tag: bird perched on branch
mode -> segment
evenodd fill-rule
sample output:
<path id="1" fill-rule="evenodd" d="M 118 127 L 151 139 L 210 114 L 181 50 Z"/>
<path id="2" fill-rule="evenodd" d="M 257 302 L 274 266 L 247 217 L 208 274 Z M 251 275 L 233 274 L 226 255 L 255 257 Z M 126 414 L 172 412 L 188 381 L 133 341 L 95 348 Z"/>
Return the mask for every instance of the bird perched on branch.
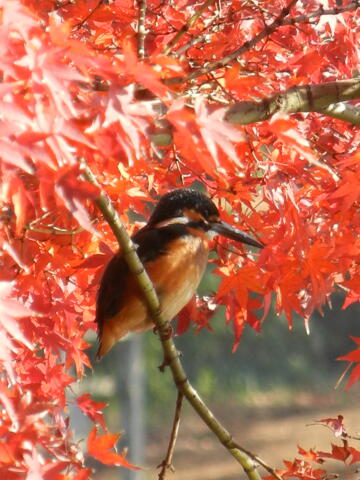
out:
<path id="1" fill-rule="evenodd" d="M 203 275 L 208 259 L 210 234 L 220 234 L 230 239 L 260 248 L 262 244 L 245 233 L 220 220 L 220 214 L 214 203 L 205 194 L 189 189 L 177 189 L 166 194 L 160 199 L 146 226 L 139 230 L 132 238 L 141 261 L 154 285 L 159 298 L 163 317 L 171 321 L 194 295 Z M 107 265 L 101 281 L 97 297 L 96 320 L 98 327 L 99 349 L 96 357 L 100 358 L 108 352 L 117 341 L 131 332 L 141 332 L 154 326 L 148 312 L 146 304 L 135 278 L 131 272 L 121 252 L 117 252 Z"/>

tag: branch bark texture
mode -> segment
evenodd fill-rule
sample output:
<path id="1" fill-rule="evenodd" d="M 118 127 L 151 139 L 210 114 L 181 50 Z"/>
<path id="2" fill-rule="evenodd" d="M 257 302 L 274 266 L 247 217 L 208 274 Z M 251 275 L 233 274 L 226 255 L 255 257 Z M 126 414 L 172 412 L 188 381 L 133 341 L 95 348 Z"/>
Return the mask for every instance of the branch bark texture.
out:
<path id="1" fill-rule="evenodd" d="M 343 120 L 356 126 L 360 125 L 360 106 L 348 102 L 352 100 L 360 100 L 360 77 L 326 83 L 292 87 L 286 91 L 258 101 L 242 101 L 231 104 L 226 110 L 224 118 L 229 123 L 244 125 L 263 121 L 268 119 L 278 112 L 290 114 L 300 112 L 315 112 Z M 158 132 L 152 133 L 152 143 L 158 147 L 170 145 L 172 141 L 172 125 L 163 119 L 164 127 Z M 154 103 L 154 112 L 158 115 L 166 115 L 166 108 L 162 102 Z"/>
<path id="2" fill-rule="evenodd" d="M 321 113 L 348 121 L 356 125 L 360 125 L 360 109 L 350 104 L 340 104 L 338 103 L 350 100 L 360 99 L 360 78 L 345 80 L 320 84 L 292 87 L 286 91 L 260 101 L 246 101 L 238 102 L 231 106 L 225 114 L 225 118 L 228 122 L 243 125 L 263 121 L 268 119 L 278 112 L 290 113 L 303 112 L 317 112 Z"/>

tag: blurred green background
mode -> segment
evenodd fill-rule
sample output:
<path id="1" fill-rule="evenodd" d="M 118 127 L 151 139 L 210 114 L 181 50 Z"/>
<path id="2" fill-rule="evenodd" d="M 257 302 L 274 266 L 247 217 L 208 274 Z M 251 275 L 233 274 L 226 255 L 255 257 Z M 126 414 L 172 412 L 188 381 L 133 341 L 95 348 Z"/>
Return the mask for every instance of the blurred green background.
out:
<path id="1" fill-rule="evenodd" d="M 196 334 L 192 326 L 184 335 L 176 337 L 176 345 L 182 353 L 182 361 L 192 383 L 221 419 L 226 419 L 231 430 L 234 414 L 247 419 L 266 417 L 270 423 L 272 414 L 283 415 L 296 411 L 303 403 L 307 408 L 319 404 L 325 412 L 328 399 L 332 403 L 334 387 L 347 364 L 335 359 L 356 347 L 348 335 L 360 336 L 359 321 L 359 304 L 352 305 L 345 310 L 340 309 L 344 299 L 342 294 L 334 294 L 332 298 L 332 309 L 325 308 L 323 316 L 315 314 L 310 322 L 310 335 L 306 335 L 303 319 L 294 317 L 293 328 L 290 332 L 286 320 L 276 315 L 272 308 L 263 324 L 262 333 L 257 333 L 247 326 L 236 352 L 232 353 L 234 337 L 231 325 L 225 325 L 223 310 L 218 310 L 211 323 L 214 333 L 205 329 Z M 157 477 L 155 467 L 164 457 L 171 425 L 176 395 L 170 372 L 160 373 L 158 367 L 162 361 L 162 350 L 157 336 L 151 331 L 118 343 L 100 363 L 93 363 L 94 369 L 79 386 L 79 393 L 90 392 L 95 400 L 107 402 L 106 416 L 111 432 L 126 430 L 118 448 L 129 447 L 128 459 L 136 464 L 152 466 L 152 471 L 132 472 L 117 468 L 107 468 L 98 464 L 89 462 L 97 471 L 97 479 L 145 480 Z M 73 406 L 72 415 L 74 430 L 79 438 L 86 434 L 91 423 Z M 210 273 L 205 278 L 200 288 L 200 294 L 208 294 L 216 290 L 218 278 Z M 234 479 L 241 477 L 232 474 L 200 475 L 192 478 Z M 343 383 L 336 394 L 336 402 L 348 402 Z M 192 419 L 183 439 L 185 447 L 196 433 L 191 433 L 191 424 L 198 421 Z M 183 471 L 188 470 L 191 456 L 188 451 L 184 457 Z M 95 344 L 90 351 L 90 359 L 94 361 L 96 348 Z M 172 478 L 181 480 L 189 477 L 176 473 Z M 185 410 L 185 426 L 187 415 L 191 415 L 188 406 Z M 241 433 L 246 447 L 246 433 Z M 296 447 L 296 433 L 294 433 L 294 446 Z M 317 418 L 324 417 L 320 412 Z"/>

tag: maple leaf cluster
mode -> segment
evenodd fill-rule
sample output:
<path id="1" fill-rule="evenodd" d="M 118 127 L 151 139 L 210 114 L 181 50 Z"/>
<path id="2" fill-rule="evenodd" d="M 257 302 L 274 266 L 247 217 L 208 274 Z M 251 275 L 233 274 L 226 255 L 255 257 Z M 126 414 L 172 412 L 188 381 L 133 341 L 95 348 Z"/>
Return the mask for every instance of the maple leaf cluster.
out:
<path id="1" fill-rule="evenodd" d="M 318 451 L 312 448 L 307 450 L 298 445 L 298 452 L 301 458 L 297 458 L 293 461 L 284 461 L 284 469 L 276 471 L 277 475 L 284 479 L 315 480 L 328 478 L 332 476 L 337 477 L 337 474 L 330 473 L 324 468 L 319 468 L 319 465 L 323 467 L 327 460 L 330 459 L 340 462 L 346 474 L 351 475 L 351 466 L 360 463 L 360 451 L 349 444 L 349 440 L 359 440 L 359 437 L 355 437 L 348 435 L 344 423 L 342 414 L 335 418 L 325 418 L 316 421 L 316 424 L 326 427 L 333 431 L 334 435 L 342 440 L 342 445 L 331 444 L 331 452 Z M 271 480 L 275 477 L 271 476 L 264 476 L 264 480 Z"/>
<path id="2" fill-rule="evenodd" d="M 1 3 L 0 164 L 1 189 L 0 350 L 1 376 L 0 475 L 5 478 L 84 479 L 90 475 L 69 427 L 67 402 L 72 401 L 96 424 L 89 437 L 88 453 L 106 463 L 131 467 L 123 456 L 110 450 L 118 437 L 108 432 L 101 413 L 104 406 L 85 395 L 77 399 L 65 396 L 66 388 L 84 375 L 84 369 L 90 366 L 83 335 L 94 328 L 94 298 L 103 266 L 117 247 L 109 228 L 92 205 L 101 190 L 81 177 L 86 163 L 116 206 L 124 223 L 129 224 L 129 211 L 145 218 L 149 215 L 148 201 L 172 188 L 202 182 L 222 211 L 223 218 L 254 233 L 267 247 L 259 254 L 235 251 L 227 241 L 219 240 L 216 272 L 222 279 L 215 299 L 197 299 L 202 308 L 189 307 L 198 328 L 207 327 L 214 305 L 225 304 L 227 321 L 233 322 L 236 347 L 246 324 L 259 330 L 275 293 L 277 313 L 285 312 L 290 325 L 294 311 L 307 321 L 314 309 L 321 307 L 337 286 L 347 292 L 344 307 L 359 299 L 359 183 L 360 179 L 359 130 L 342 121 L 312 113 L 289 116 L 282 113 L 262 123 L 239 127 L 223 120 L 228 106 L 234 101 L 259 99 L 292 86 L 351 77 L 358 58 L 354 21 L 351 10 L 331 15 L 316 15 L 322 2 L 312 1 L 294 7 L 292 18 L 239 57 L 208 72 L 200 69 L 209 62 L 217 62 L 264 31 L 264 25 L 282 13 L 276 2 L 260 1 L 261 8 L 243 0 L 220 2 L 209 2 L 195 22 L 189 21 L 197 11 L 193 1 L 168 2 L 148 1 L 144 30 L 145 60 L 138 59 L 139 13 L 135 1 L 91 1 L 11 0 Z M 359 362 L 357 353 L 343 359 Z M 328 8 L 336 9 L 336 1 L 328 0 Z M 357 366 L 350 381 L 359 378 Z M 138 226 L 130 224 L 130 234 Z"/>

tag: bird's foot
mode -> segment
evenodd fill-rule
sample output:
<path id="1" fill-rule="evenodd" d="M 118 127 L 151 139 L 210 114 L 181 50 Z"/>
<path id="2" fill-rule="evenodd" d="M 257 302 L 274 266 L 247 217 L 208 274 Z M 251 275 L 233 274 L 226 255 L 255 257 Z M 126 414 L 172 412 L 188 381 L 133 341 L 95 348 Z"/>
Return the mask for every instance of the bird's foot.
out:
<path id="1" fill-rule="evenodd" d="M 171 325 L 170 324 L 166 324 L 168 325 L 165 325 L 160 328 L 159 327 L 155 325 L 153 329 L 153 333 L 155 334 L 159 334 L 161 339 L 162 340 L 166 340 L 170 339 L 173 335 L 173 329 Z"/>

